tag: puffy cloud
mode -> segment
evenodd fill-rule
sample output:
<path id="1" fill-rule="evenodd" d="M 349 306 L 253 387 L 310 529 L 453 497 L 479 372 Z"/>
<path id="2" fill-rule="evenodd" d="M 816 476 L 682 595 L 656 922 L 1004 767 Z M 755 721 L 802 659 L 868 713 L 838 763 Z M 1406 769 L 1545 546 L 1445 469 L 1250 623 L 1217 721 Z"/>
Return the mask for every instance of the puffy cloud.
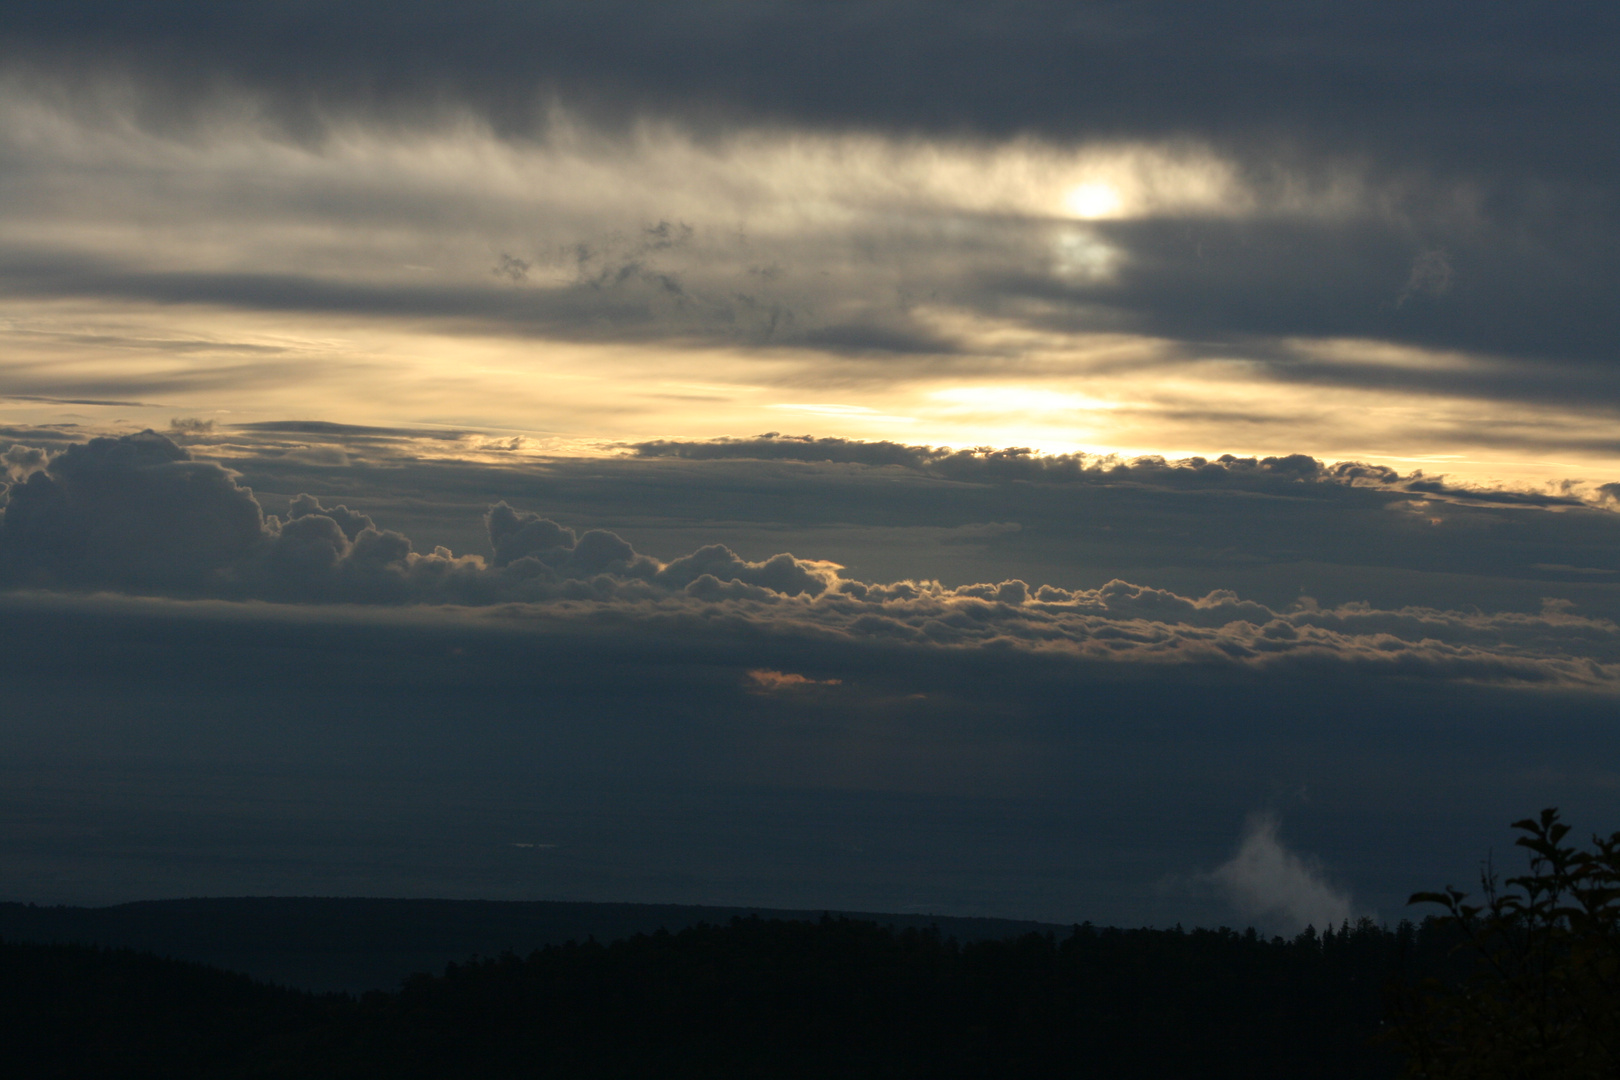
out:
<path id="1" fill-rule="evenodd" d="M 68 448 L 11 490 L 0 532 L 0 567 L 13 580 L 110 587 L 201 587 L 221 584 L 240 566 L 260 553 L 268 536 L 259 503 L 220 465 L 191 460 L 190 454 L 165 437 L 149 431 L 120 438 L 103 437 Z"/>
<path id="2" fill-rule="evenodd" d="M 494 560 L 495 566 L 503 566 L 518 558 L 534 557 L 541 553 L 565 552 L 572 549 L 577 541 L 572 529 L 565 529 L 553 522 L 533 514 L 520 514 L 502 502 L 492 507 L 486 515 L 486 524 L 495 555 Z"/>
<path id="3" fill-rule="evenodd" d="M 485 515 L 494 560 L 438 549 L 420 554 L 401 533 L 377 528 L 368 517 L 303 494 L 291 501 L 287 520 L 264 515 L 252 492 L 219 465 L 200 462 L 162 435 L 146 433 L 70 446 L 16 489 L 0 523 L 0 566 L 10 584 L 145 590 L 238 598 L 407 604 L 505 605 L 508 618 L 637 618 L 667 625 L 723 624 L 738 632 L 833 637 L 949 648 L 1014 649 L 1085 662 L 1140 662 L 1299 670 L 1330 663 L 1390 675 L 1620 689 L 1620 627 L 1554 603 L 1534 613 L 1302 604 L 1279 610 L 1221 588 L 1196 597 L 1116 579 L 1093 588 L 1069 589 L 1015 579 L 950 586 L 931 580 L 865 582 L 842 577 L 838 564 L 781 553 L 755 562 L 715 543 L 664 563 L 607 530 L 574 531 L 540 515 L 497 503 Z M 1280 459 L 1274 473 L 1293 483 L 1322 471 L 1307 460 Z M 1267 462 L 1237 463 L 1236 468 L 1266 474 Z"/>
<path id="4" fill-rule="evenodd" d="M 582 580 L 601 574 L 644 580 L 657 574 L 660 568 L 656 561 L 637 554 L 629 544 L 615 534 L 602 530 L 591 530 L 576 536 L 574 531 L 533 513 L 515 511 L 503 501 L 490 508 L 485 518 L 491 544 L 495 552 L 494 565 L 523 578 L 544 577 L 548 581 Z"/>
<path id="5" fill-rule="evenodd" d="M 307 494 L 300 494 L 291 501 L 289 508 L 289 522 L 308 516 L 318 515 L 326 517 L 336 524 L 346 539 L 353 542 L 362 530 L 375 528 L 372 519 L 365 515 L 350 511 L 343 505 L 327 508 L 323 507 L 316 498 Z"/>
<path id="6" fill-rule="evenodd" d="M 44 470 L 49 456 L 45 449 L 14 444 L 0 456 L 0 463 L 4 464 L 6 475 L 13 480 L 26 480 L 30 475 Z"/>
<path id="7" fill-rule="evenodd" d="M 672 561 L 659 572 L 657 580 L 671 587 L 680 587 L 699 596 L 719 584 L 734 583 L 755 587 L 780 596 L 810 598 L 818 596 L 838 583 L 835 564 L 801 560 L 789 554 L 779 554 L 761 562 L 748 562 L 723 545 L 714 544 Z"/>

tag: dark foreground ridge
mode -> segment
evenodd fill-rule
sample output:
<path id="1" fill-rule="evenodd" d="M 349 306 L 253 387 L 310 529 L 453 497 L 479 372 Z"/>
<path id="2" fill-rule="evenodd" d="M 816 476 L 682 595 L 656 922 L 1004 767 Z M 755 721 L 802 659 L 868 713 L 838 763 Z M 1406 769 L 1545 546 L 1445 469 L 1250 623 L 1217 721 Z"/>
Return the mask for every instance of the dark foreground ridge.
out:
<path id="1" fill-rule="evenodd" d="M 801 921 L 819 919 L 824 911 L 658 904 L 292 897 L 152 900 L 95 908 L 0 903 L 0 940 L 87 944 L 132 949 L 242 972 L 264 981 L 306 990 L 360 993 L 375 989 L 395 990 L 405 977 L 475 956 L 524 955 L 543 946 L 593 939 L 608 942 L 662 929 L 673 932 L 701 924 L 719 925 L 739 916 Z M 850 912 L 830 913 L 901 929 L 937 927 L 944 936 L 964 942 L 1003 939 L 1030 932 L 1067 932 L 1068 927 L 1019 920 Z"/>
<path id="2" fill-rule="evenodd" d="M 911 1077 L 1378 1078 L 1396 1075 L 1393 1048 L 1377 1043 L 1389 981 L 1432 969 L 1447 945 L 1436 923 L 1387 931 L 1369 923 L 1287 940 L 1225 930 L 1121 930 L 1090 927 L 962 943 L 939 932 L 826 915 L 814 921 L 748 918 L 603 942 L 585 941 L 448 965 L 440 975 L 415 974 L 392 992 L 323 996 L 265 985 L 242 975 L 127 950 L 81 945 L 0 943 L 0 1032 L 9 1058 L 29 1077 L 693 1077 Z"/>

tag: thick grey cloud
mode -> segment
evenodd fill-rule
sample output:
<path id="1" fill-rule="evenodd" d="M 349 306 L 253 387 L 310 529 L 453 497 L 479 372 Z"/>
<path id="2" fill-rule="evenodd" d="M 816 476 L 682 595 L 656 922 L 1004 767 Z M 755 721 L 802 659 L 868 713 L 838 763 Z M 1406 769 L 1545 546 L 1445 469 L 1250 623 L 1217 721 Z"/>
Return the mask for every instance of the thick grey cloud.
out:
<path id="1" fill-rule="evenodd" d="M 924 648 L 1013 649 L 1052 654 L 1084 665 L 1128 662 L 1309 670 L 1327 663 L 1387 675 L 1609 688 L 1620 687 L 1620 631 L 1613 622 L 1550 604 L 1538 613 L 1456 611 L 1410 606 L 1387 610 L 1354 603 L 1323 609 L 1311 601 L 1280 610 L 1221 589 L 1200 597 L 1114 580 L 1094 588 L 1070 589 L 1013 579 L 953 586 L 911 578 L 879 584 L 844 578 L 837 564 L 780 553 L 754 562 L 717 543 L 665 562 L 639 553 L 618 534 L 598 528 L 581 533 L 500 501 L 485 515 L 493 561 L 440 548 L 423 555 L 399 532 L 378 529 L 368 517 L 303 494 L 290 501 L 287 520 L 264 515 L 254 495 L 221 466 L 198 461 L 165 437 L 149 432 L 69 447 L 13 491 L 0 524 L 0 556 L 11 584 L 172 591 L 183 594 L 284 600 L 503 605 L 506 618 L 595 622 L 629 619 L 668 627 L 722 625 L 735 632 L 834 637 Z M 1216 471 L 1296 484 L 1313 483 L 1322 468 L 1307 458 L 1234 463 Z M 1201 474 L 1209 465 L 1146 464 L 1146 475 Z"/>
<path id="2" fill-rule="evenodd" d="M 190 460 L 190 454 L 164 437 L 150 432 L 123 438 L 101 438 L 68 448 L 10 492 L 0 533 L 0 564 L 14 582 L 121 584 L 133 588 L 193 584 L 200 587 L 225 576 L 263 544 L 263 520 L 258 504 L 220 466 Z"/>
<path id="3" fill-rule="evenodd" d="M 288 518 L 290 523 L 304 517 L 323 516 L 331 520 L 347 540 L 352 543 L 364 529 L 376 529 L 369 516 L 351 511 L 345 506 L 323 507 L 317 499 L 307 494 L 299 494 L 289 505 Z"/>
<path id="4" fill-rule="evenodd" d="M 462 442 L 384 432 L 307 434 L 221 428 L 205 435 L 177 434 L 194 451 L 238 470 L 267 509 L 281 514 L 298 491 L 355 507 L 417 539 L 419 546 L 493 555 L 481 517 L 501 499 L 575 525 L 616 531 L 641 551 L 669 558 L 720 538 L 755 562 L 787 549 L 844 564 L 843 576 L 871 582 L 930 577 L 954 586 L 1011 577 L 1070 588 L 1094 588 L 1113 578 L 1156 584 L 1193 597 L 1227 587 L 1281 610 L 1308 594 L 1330 607 L 1348 603 L 1532 611 L 1548 596 L 1573 603 L 1580 611 L 1620 619 L 1620 521 L 1602 475 L 1536 490 L 1467 484 L 1438 474 L 1292 455 L 1177 460 L 1034 454 L 1015 448 L 965 450 L 806 436 L 635 443 L 623 457 L 542 457 L 512 438 L 472 437 Z"/>
<path id="5" fill-rule="evenodd" d="M 1224 455 L 1212 460 L 1197 457 L 1172 462 L 1159 456 L 1130 459 L 1083 454 L 1038 455 L 1025 448 L 942 448 L 826 437 L 767 435 L 699 441 L 657 440 L 630 445 L 638 456 L 654 458 L 782 460 L 904 467 L 955 481 L 1004 483 L 1018 481 L 1058 484 L 1116 485 L 1131 484 L 1180 490 L 1239 490 L 1255 492 L 1298 493 L 1300 483 L 1320 483 L 1414 493 L 1453 503 L 1574 508 L 1588 505 L 1579 495 L 1462 487 L 1418 471 L 1406 476 L 1387 466 L 1355 462 L 1325 463 L 1303 454 L 1259 458 Z"/>
<path id="6" fill-rule="evenodd" d="M 1356 385 L 1387 385 L 1427 393 L 1474 384 L 1479 395 L 1566 399 L 1578 393 L 1567 383 L 1580 382 L 1609 395 L 1615 391 L 1611 366 L 1616 328 L 1605 294 L 1620 276 L 1620 263 L 1607 240 L 1620 226 L 1615 188 L 1549 197 L 1561 204 L 1550 208 L 1529 198 L 1494 201 L 1461 218 L 1406 192 L 1396 214 L 1361 213 L 1339 221 L 1227 219 L 1174 215 L 1103 225 L 1096 233 L 1127 254 L 1117 275 L 1096 283 L 1065 282 L 1058 275 L 990 274 L 982 286 L 989 295 L 1061 302 L 1057 312 L 1031 322 L 1058 330 L 1075 330 L 1089 320 L 1088 304 L 1114 311 L 1116 326 L 1183 340 L 1256 349 L 1256 338 L 1351 338 L 1402 341 L 1433 348 L 1462 348 L 1484 355 L 1583 361 L 1575 371 L 1480 373 L 1464 381 L 1453 373 L 1368 370 L 1276 356 L 1277 376 Z M 1436 244 L 1446 244 L 1444 288 L 1437 288 Z"/>
<path id="7" fill-rule="evenodd" d="M 1014 578 L 1072 589 L 1094 589 L 1112 579 L 1152 583 L 1188 597 L 1228 588 L 1279 611 L 1310 595 L 1329 608 L 1362 601 L 1376 607 L 1537 611 L 1546 597 L 1573 604 L 1582 613 L 1620 620 L 1620 525 L 1612 495 L 1595 483 L 1522 490 L 1484 487 L 1382 466 L 1320 462 L 1303 455 L 1178 461 L 1035 455 L 1015 450 L 957 450 L 797 436 L 645 445 L 624 457 L 540 458 L 511 440 L 480 437 L 459 443 L 401 433 L 311 434 L 221 428 L 205 434 L 176 433 L 177 440 L 241 473 L 265 509 L 285 517 L 296 493 L 311 492 L 326 505 L 343 503 L 414 538 L 417 546 L 494 556 L 482 519 L 489 505 L 504 500 L 574 526 L 614 531 L 640 551 L 667 559 L 720 539 L 751 562 L 788 550 L 841 564 L 840 576 L 864 581 L 933 578 L 952 586 Z M 45 445 L 42 431 L 12 436 Z"/>

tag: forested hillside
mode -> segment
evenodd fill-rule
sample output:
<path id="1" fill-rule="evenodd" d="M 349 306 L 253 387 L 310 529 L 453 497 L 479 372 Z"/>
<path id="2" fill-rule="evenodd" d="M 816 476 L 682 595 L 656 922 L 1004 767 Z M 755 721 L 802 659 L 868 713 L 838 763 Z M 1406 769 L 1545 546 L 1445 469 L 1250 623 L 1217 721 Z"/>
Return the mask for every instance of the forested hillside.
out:
<path id="1" fill-rule="evenodd" d="M 130 949 L 246 973 L 260 980 L 305 990 L 361 993 L 374 989 L 393 990 L 411 973 L 442 970 L 447 963 L 511 952 L 522 954 L 572 940 L 614 941 L 664 929 L 674 932 L 700 924 L 723 925 L 738 917 L 813 922 L 826 912 L 742 907 L 626 903 L 351 897 L 199 897 L 131 902 L 101 908 L 0 903 L 0 940 L 87 944 Z M 839 915 L 901 929 L 935 927 L 961 942 L 1004 939 L 1032 932 L 1066 932 L 1068 927 L 1012 919 L 834 911 Z"/>
<path id="2" fill-rule="evenodd" d="M 238 975 L 121 950 L 8 943 L 0 947 L 0 1005 L 9 1057 L 29 1076 L 300 1077 L 1055 1077 L 1393 1077 L 1399 1065 L 1392 1048 L 1377 1043 L 1388 982 L 1434 969 L 1446 950 L 1435 925 L 1386 931 L 1369 923 L 1287 940 L 1221 930 L 1118 930 L 1081 926 L 1069 933 L 961 943 L 936 933 L 831 917 L 812 922 L 750 918 L 602 943 L 589 941 L 452 965 L 441 974 L 412 976 L 397 992 L 325 997 L 268 987 Z"/>

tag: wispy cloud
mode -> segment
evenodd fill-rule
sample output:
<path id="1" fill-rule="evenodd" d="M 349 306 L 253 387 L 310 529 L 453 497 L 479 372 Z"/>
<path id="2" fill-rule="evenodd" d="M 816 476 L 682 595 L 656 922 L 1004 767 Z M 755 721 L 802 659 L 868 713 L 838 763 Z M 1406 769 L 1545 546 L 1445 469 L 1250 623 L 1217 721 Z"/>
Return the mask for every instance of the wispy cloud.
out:
<path id="1" fill-rule="evenodd" d="M 1396 300 L 1396 307 L 1400 308 L 1417 296 L 1441 297 L 1451 290 L 1453 271 L 1449 255 L 1444 249 L 1433 248 L 1422 251 L 1414 260 L 1406 282 Z"/>
<path id="2" fill-rule="evenodd" d="M 1309 925 L 1319 929 L 1338 926 L 1355 914 L 1349 894 L 1331 885 L 1318 861 L 1295 853 L 1281 842 L 1277 817 L 1270 814 L 1256 814 L 1247 821 L 1237 852 L 1210 876 L 1222 888 L 1235 911 L 1244 917 L 1280 924 L 1292 931 Z"/>
<path id="3" fill-rule="evenodd" d="M 746 672 L 749 688 L 757 692 L 777 692 L 807 689 L 819 686 L 837 686 L 842 684 L 842 680 L 837 678 L 817 679 L 800 674 L 767 669 L 753 669 Z"/>

